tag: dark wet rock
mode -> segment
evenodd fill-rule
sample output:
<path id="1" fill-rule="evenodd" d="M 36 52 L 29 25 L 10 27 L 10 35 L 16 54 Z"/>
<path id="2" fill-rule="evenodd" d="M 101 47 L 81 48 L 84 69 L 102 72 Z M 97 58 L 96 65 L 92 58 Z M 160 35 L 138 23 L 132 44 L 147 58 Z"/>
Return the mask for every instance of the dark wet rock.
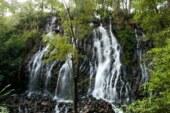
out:
<path id="1" fill-rule="evenodd" d="M 81 109 L 82 113 L 114 113 L 114 110 L 113 112 L 112 107 L 110 103 L 106 102 L 103 100 L 96 100 L 94 97 L 90 96 L 88 97 L 86 97 L 81 100 L 79 104 L 79 108 Z"/>
<path id="2" fill-rule="evenodd" d="M 73 113 L 72 104 L 73 103 L 58 103 L 51 98 L 47 97 L 48 96 L 37 95 L 33 95 L 29 97 L 25 94 L 21 94 L 23 95 L 18 95 L 12 96 L 3 101 L 2 103 L 7 105 L 10 111 L 9 113 L 55 113 L 55 108 L 57 104 L 59 111 L 60 109 L 60 113 L 65 113 L 63 112 L 67 111 L 67 113 Z M 103 100 L 97 100 L 91 96 L 87 96 L 89 97 L 82 98 L 79 100 L 78 105 L 78 113 L 114 113 L 114 112 L 110 103 L 108 103 Z"/>
<path id="3" fill-rule="evenodd" d="M 55 105 L 56 103 L 50 98 L 39 95 L 33 95 L 30 97 L 29 97 L 25 94 L 21 94 L 23 95 L 18 95 L 12 96 L 3 101 L 3 103 L 7 105 L 9 109 L 9 113 L 55 113 L 54 111 Z"/>

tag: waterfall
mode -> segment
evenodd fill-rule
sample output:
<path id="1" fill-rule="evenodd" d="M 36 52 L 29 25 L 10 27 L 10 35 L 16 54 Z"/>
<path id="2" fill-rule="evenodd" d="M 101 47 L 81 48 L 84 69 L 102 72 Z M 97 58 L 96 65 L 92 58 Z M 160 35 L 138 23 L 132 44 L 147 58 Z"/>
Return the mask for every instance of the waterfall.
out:
<path id="1" fill-rule="evenodd" d="M 62 66 L 59 71 L 58 79 L 55 92 L 54 101 L 55 99 L 58 103 L 57 105 L 56 103 L 55 109 L 55 113 L 68 113 L 68 109 L 70 108 L 70 105 L 65 105 L 68 104 L 72 103 L 73 94 L 72 91 L 73 91 L 72 86 L 72 60 L 68 59 L 69 60 L 66 60 L 64 64 Z M 59 104 L 62 103 L 61 105 Z M 63 104 L 64 103 L 66 104 Z"/>
<path id="2" fill-rule="evenodd" d="M 29 85 L 28 90 L 29 94 L 28 92 L 29 97 L 32 93 L 41 93 L 42 91 L 42 89 L 46 93 L 50 94 L 49 91 L 51 76 L 51 72 L 55 64 L 55 62 L 50 63 L 46 64 L 42 61 L 44 60 L 43 57 L 46 52 L 48 52 L 48 49 L 50 45 L 49 44 L 46 46 L 42 48 L 44 49 L 41 49 L 41 46 L 38 52 L 33 55 L 33 56 L 28 64 L 29 78 Z M 54 26 L 55 28 L 55 22 L 57 18 L 55 17 L 53 17 L 51 23 L 48 24 L 46 30 L 47 32 L 48 30 L 48 33 L 47 35 L 50 39 Z M 42 80 L 44 77 L 45 79 L 45 80 L 43 83 Z M 44 73 L 46 74 L 43 74 Z"/>
<path id="3" fill-rule="evenodd" d="M 93 63 L 95 64 L 90 64 L 90 73 L 91 73 L 90 77 L 90 81 L 92 80 L 92 76 L 96 75 L 95 76 L 95 80 L 94 89 L 92 92 L 92 95 L 97 99 L 103 99 L 111 103 L 125 103 L 129 102 L 129 85 L 130 84 L 126 83 L 126 77 L 124 73 L 123 72 L 123 68 L 120 59 L 120 54 L 121 48 L 112 32 L 112 28 L 111 23 L 110 21 L 110 27 L 108 32 L 101 24 L 96 31 L 95 29 L 94 32 L 94 41 L 93 56 L 92 60 L 96 61 Z M 91 86 L 90 85 L 89 91 L 91 90 Z"/>
<path id="4" fill-rule="evenodd" d="M 43 57 L 46 52 L 50 52 L 49 51 L 48 49 L 50 45 L 48 43 L 47 46 L 43 47 L 43 49 L 40 48 L 38 52 L 34 54 L 28 65 L 29 69 L 28 69 L 30 74 L 29 77 L 29 95 L 31 95 L 33 93 L 41 93 L 41 90 L 46 91 L 44 92 L 51 95 L 52 92 L 50 91 L 51 87 L 50 88 L 51 81 L 52 71 L 57 62 L 51 61 L 49 63 L 45 63 L 43 62 L 44 58 Z M 67 101 L 71 102 L 72 98 L 72 77 L 72 61 L 70 60 L 66 60 L 64 64 L 61 67 L 59 71 L 57 83 L 54 98 L 58 101 Z M 56 17 L 53 17 L 53 18 L 50 24 L 47 25 L 46 31 L 48 31 L 48 32 L 47 36 L 50 38 L 52 34 L 52 32 L 55 26 Z M 43 82 L 43 78 L 45 79 Z M 57 28 L 59 28 L 58 26 Z"/>
<path id="5" fill-rule="evenodd" d="M 97 69 L 96 65 L 94 66 L 92 65 L 92 63 L 90 62 L 90 82 L 89 83 L 88 93 L 86 94 L 91 95 L 92 92 L 93 90 L 93 84 L 92 84 L 93 80 L 92 79 L 93 79 L 93 76 L 97 73 L 95 72 Z M 96 64 L 96 63 L 95 64 Z"/>
<path id="6" fill-rule="evenodd" d="M 45 86 L 45 91 L 46 91 L 50 92 L 49 88 L 50 90 L 51 78 L 52 74 L 51 73 L 53 68 L 56 64 L 56 62 L 50 62 L 52 63 L 47 64 L 46 69 L 46 73 L 47 77 L 46 75 L 45 85 L 44 88 Z"/>
<path id="7" fill-rule="evenodd" d="M 58 101 L 58 102 L 62 101 L 60 102 L 72 102 L 72 61 L 70 60 L 66 60 L 66 61 L 62 66 L 60 69 L 58 77 L 57 86 L 56 85 L 55 95 L 54 99 Z"/>
<path id="8" fill-rule="evenodd" d="M 137 52 L 138 58 L 140 62 L 139 65 L 140 65 L 141 73 L 141 77 L 140 82 L 141 84 L 147 82 L 149 78 L 149 75 L 147 71 L 146 60 L 144 58 L 146 51 L 144 47 L 142 47 L 143 45 L 142 46 L 142 41 L 146 40 L 145 39 L 145 36 L 143 32 L 141 31 L 138 32 L 137 28 L 135 31 L 135 35 L 137 43 L 136 45 L 137 47 Z"/>
<path id="9" fill-rule="evenodd" d="M 92 58 L 89 63 L 90 63 L 90 80 L 88 92 L 88 95 L 91 95 L 97 99 L 102 99 L 112 104 L 112 107 L 117 111 L 115 112 L 120 112 L 120 110 L 116 108 L 113 104 L 117 103 L 118 104 L 125 104 L 129 102 L 130 98 L 129 93 L 130 89 L 129 85 L 127 81 L 127 77 L 122 65 L 120 56 L 121 54 L 121 47 L 115 37 L 112 31 L 111 21 L 110 24 L 109 29 L 104 28 L 101 24 L 97 29 L 94 29 L 93 44 L 93 51 Z M 31 58 L 31 60 L 28 65 L 29 67 L 29 96 L 33 93 L 41 93 L 52 94 L 51 87 L 51 80 L 53 69 L 59 63 L 53 61 L 46 63 L 43 62 L 44 58 L 44 54 L 49 51 L 48 49 L 50 45 L 48 43 L 46 47 L 40 48 L 38 52 Z M 63 104 L 59 106 L 59 103 L 72 103 L 73 94 L 72 83 L 72 61 L 68 58 L 62 65 L 60 69 L 59 70 L 58 77 L 54 94 L 54 98 L 52 98 L 58 102 L 58 103 L 55 108 L 56 113 L 58 113 L 62 111 L 66 111 L 67 112 L 68 107 Z M 57 18 L 53 18 L 50 25 L 48 25 L 47 31 L 49 31 L 47 35 L 49 39 L 52 34 L 53 29 L 56 19 Z"/>
<path id="10" fill-rule="evenodd" d="M 70 106 L 63 105 L 57 104 L 55 107 L 55 113 L 70 113 L 68 112 L 70 108 Z"/>
<path id="11" fill-rule="evenodd" d="M 41 50 L 40 50 L 32 57 L 31 62 L 30 60 L 28 67 L 29 65 L 29 73 L 30 71 L 29 80 L 29 95 L 38 90 L 40 86 L 37 84 L 39 84 L 39 80 L 41 73 L 40 75 L 41 71 L 42 67 L 43 67 L 43 63 L 42 61 L 43 55 L 47 50 L 48 46 L 45 47 Z"/>
<path id="12" fill-rule="evenodd" d="M 40 49 L 33 56 L 28 64 L 29 77 L 29 81 L 28 96 L 31 96 L 31 94 L 36 93 L 42 94 L 42 93 L 49 96 L 52 96 L 52 93 L 54 93 L 53 89 L 51 89 L 51 83 L 52 71 L 54 67 L 54 66 L 58 64 L 59 63 L 55 61 L 51 61 L 47 63 L 44 63 L 44 54 L 47 52 L 51 52 L 47 49 L 50 47 L 50 44 L 46 44 L 48 45 L 44 47 L 43 48 L 42 50 L 40 46 Z M 69 107 L 70 109 L 70 105 L 68 106 L 64 105 L 59 105 L 59 103 L 71 103 L 72 101 L 72 61 L 68 59 L 65 62 L 61 67 L 58 74 L 58 78 L 55 92 L 54 97 L 54 101 L 55 99 L 58 103 L 55 108 L 55 112 L 58 113 L 63 112 L 67 113 L 68 109 Z M 48 32 L 47 36 L 49 39 L 52 35 L 53 30 L 57 29 L 59 32 L 59 28 L 61 27 L 54 25 L 57 23 L 55 22 L 57 18 L 55 17 L 53 17 L 51 22 L 48 25 L 47 23 L 46 32 Z"/>

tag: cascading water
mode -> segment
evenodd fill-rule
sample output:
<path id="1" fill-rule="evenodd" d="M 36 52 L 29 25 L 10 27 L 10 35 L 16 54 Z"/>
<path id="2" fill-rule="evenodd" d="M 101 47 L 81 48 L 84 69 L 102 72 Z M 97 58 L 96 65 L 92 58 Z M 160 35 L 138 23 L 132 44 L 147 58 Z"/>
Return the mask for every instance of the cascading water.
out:
<path id="1" fill-rule="evenodd" d="M 95 62 L 94 67 L 90 61 L 90 80 L 89 84 L 88 93 L 86 94 L 91 95 L 92 94 L 93 88 L 93 83 L 91 82 L 95 82 L 91 79 L 93 79 L 93 77 L 96 73 L 97 67 Z M 94 59 L 94 56 L 93 57 Z"/>
<path id="2" fill-rule="evenodd" d="M 71 106 L 68 106 L 64 105 L 60 106 L 60 104 L 57 104 L 55 107 L 55 113 L 68 113 L 69 110 Z"/>
<path id="3" fill-rule="evenodd" d="M 70 60 L 66 60 L 66 61 L 62 66 L 60 69 L 59 73 L 58 80 L 55 92 L 55 96 L 54 99 L 56 99 L 59 103 L 59 101 L 64 102 L 72 102 L 72 61 Z"/>
<path id="4" fill-rule="evenodd" d="M 130 84 L 126 83 L 126 77 L 124 73 L 122 72 L 123 70 L 122 65 L 120 59 L 120 52 L 121 48 L 112 32 L 111 21 L 110 24 L 110 28 L 109 33 L 101 24 L 96 31 L 95 29 L 94 32 L 94 43 L 93 56 L 92 60 L 96 61 L 92 63 L 90 63 L 90 77 L 91 81 L 92 79 L 95 74 L 95 81 L 94 90 L 92 91 L 92 95 L 97 99 L 103 99 L 111 103 L 119 103 L 124 104 L 129 102 L 129 89 L 130 91 L 129 85 Z M 92 89 L 92 86 L 90 82 L 90 87 L 88 92 L 89 94 Z"/>
<path id="5" fill-rule="evenodd" d="M 141 33 L 138 33 L 138 32 L 137 28 L 135 31 L 135 35 L 137 43 L 137 54 L 140 62 L 139 66 L 140 64 L 141 73 L 141 77 L 140 82 L 141 84 L 147 82 L 149 78 L 149 75 L 147 71 L 146 60 L 144 58 L 146 51 L 142 46 L 142 41 L 145 40 L 145 36 L 143 32 L 141 31 L 138 31 Z"/>
<path id="6" fill-rule="evenodd" d="M 55 108 L 55 113 L 67 113 L 68 109 L 70 108 L 70 102 L 71 104 L 72 102 L 72 97 L 73 99 L 72 93 L 73 95 L 72 90 L 72 61 L 70 60 L 66 60 L 65 62 L 60 69 L 59 72 L 57 84 L 55 92 L 54 101 L 55 99 L 58 103 Z M 66 103 L 64 104 L 62 104 L 59 108 L 60 103 Z M 64 105 L 67 104 L 69 104 L 69 105 Z"/>
<path id="7" fill-rule="evenodd" d="M 50 91 L 49 88 L 50 90 L 51 78 L 52 74 L 51 73 L 53 68 L 56 64 L 56 62 L 52 62 L 48 64 L 47 63 L 46 70 L 46 74 L 45 87 L 45 91 L 51 92 Z"/>
<path id="8" fill-rule="evenodd" d="M 42 93 L 42 91 L 46 94 L 52 96 L 50 95 L 54 92 L 51 91 L 51 81 L 52 71 L 57 62 L 51 61 L 49 63 L 45 63 L 43 62 L 44 58 L 44 54 L 49 51 L 48 49 L 50 45 L 48 43 L 47 46 L 43 47 L 42 51 L 41 48 L 39 50 L 32 58 L 28 65 L 30 74 L 29 77 L 29 91 L 28 96 L 29 96 L 33 93 Z M 55 100 L 59 103 L 68 103 L 72 102 L 72 61 L 70 60 L 66 60 L 64 64 L 61 67 L 59 71 L 57 83 L 55 92 L 54 99 Z M 59 27 L 55 25 L 56 17 L 53 17 L 53 18 L 50 24 L 47 25 L 46 32 L 48 32 L 47 37 L 51 38 L 50 37 L 52 36 L 52 32 L 55 27 L 56 27 L 59 32 Z M 59 113 L 65 111 L 65 113 L 67 113 L 68 106 L 62 105 L 64 106 L 57 107 L 60 105 L 58 104 L 57 104 L 55 109 L 56 113 Z M 43 82 L 43 78 L 45 79 Z"/>
<path id="9" fill-rule="evenodd" d="M 39 87 L 39 82 L 41 70 L 43 66 L 43 64 L 42 59 L 44 54 L 47 50 L 48 46 L 46 47 L 45 47 L 41 50 L 38 51 L 33 57 L 29 63 L 29 73 L 30 71 L 29 80 L 29 95 L 38 90 L 40 86 Z"/>
<path id="10" fill-rule="evenodd" d="M 112 32 L 112 30 L 111 21 L 109 30 L 106 30 L 101 24 L 96 30 L 95 28 L 94 32 L 93 47 L 94 45 L 92 59 L 90 62 L 90 85 L 87 93 L 92 95 L 97 99 L 102 99 L 106 101 L 111 103 L 125 104 L 129 102 L 130 98 L 129 94 L 129 90 L 130 90 L 128 82 L 126 82 L 126 75 L 123 71 L 123 68 L 121 63 L 120 56 L 121 48 Z M 29 95 L 43 89 L 46 93 L 50 93 L 51 73 L 54 67 L 57 63 L 58 62 L 50 62 L 46 64 L 43 61 L 43 57 L 45 53 L 50 51 L 48 49 L 50 45 L 47 45 L 47 46 L 42 49 L 41 49 L 34 55 L 29 63 L 29 70 L 30 74 L 29 85 Z M 67 106 L 60 106 L 59 108 L 60 102 L 68 103 L 72 102 L 73 95 L 72 94 L 72 61 L 68 59 L 65 62 L 61 67 L 59 71 L 57 83 L 54 98 L 54 100 L 57 100 L 58 104 L 57 104 L 55 109 L 57 113 L 63 111 L 67 111 Z M 50 25 L 48 29 L 51 31 L 46 35 L 50 37 L 52 33 L 53 28 L 56 18 L 54 18 L 51 23 L 51 27 Z M 115 111 L 117 108 L 112 104 L 112 108 L 113 107 Z M 44 82 L 41 78 L 45 78 Z M 116 111 L 120 112 L 120 110 Z"/>
<path id="11" fill-rule="evenodd" d="M 48 52 L 48 49 L 49 45 L 46 46 L 42 48 L 44 49 L 42 49 L 40 48 L 38 52 L 34 55 L 28 65 L 29 69 L 28 68 L 29 72 L 29 90 L 28 88 L 29 92 L 28 95 L 31 95 L 32 93 L 36 93 L 41 91 L 42 90 L 46 92 L 48 92 L 48 90 L 47 90 L 49 87 L 51 76 L 51 72 L 55 64 L 55 62 L 46 64 L 43 61 L 43 57 L 46 52 Z M 47 29 L 46 29 L 48 32 L 47 36 L 50 37 L 52 33 L 53 28 L 55 25 L 54 26 L 56 19 L 56 17 L 53 17 L 51 23 L 47 25 Z M 43 78 L 43 76 L 45 76 L 44 78 L 47 80 L 45 80 L 45 84 L 43 85 L 41 84 L 43 83 L 39 80 Z M 45 68 L 45 72 L 44 72 L 44 68 Z M 43 75 L 42 73 L 46 73 Z M 41 87 L 43 86 L 44 86 L 45 87 Z"/>

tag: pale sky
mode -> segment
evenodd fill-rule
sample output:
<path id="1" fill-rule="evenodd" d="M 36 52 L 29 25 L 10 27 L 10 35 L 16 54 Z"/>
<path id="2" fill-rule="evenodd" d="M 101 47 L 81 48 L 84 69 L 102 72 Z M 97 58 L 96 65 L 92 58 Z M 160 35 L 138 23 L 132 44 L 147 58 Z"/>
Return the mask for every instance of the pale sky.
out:
<path id="1" fill-rule="evenodd" d="M 28 0 L 26 0 L 16 0 L 19 2 L 24 2 Z"/>
<path id="2" fill-rule="evenodd" d="M 63 1 L 67 4 L 69 1 L 70 0 L 59 0 L 60 2 L 64 2 Z M 29 0 L 16 0 L 21 3 L 28 1 Z M 11 16 L 13 14 L 9 12 L 8 13 L 7 11 L 6 16 Z M 5 0 L 8 1 L 10 0 Z"/>
<path id="3" fill-rule="evenodd" d="M 70 1 L 68 0 L 59 0 L 60 2 L 65 1 L 67 3 Z M 26 0 L 16 0 L 19 2 L 24 2 L 28 0 Z"/>
<path id="4" fill-rule="evenodd" d="M 21 3 L 28 1 L 26 0 L 16 0 Z M 9 12 L 8 13 L 7 11 L 6 16 L 11 16 L 13 14 Z M 4 0 L 9 2 L 11 1 L 8 0 Z"/>

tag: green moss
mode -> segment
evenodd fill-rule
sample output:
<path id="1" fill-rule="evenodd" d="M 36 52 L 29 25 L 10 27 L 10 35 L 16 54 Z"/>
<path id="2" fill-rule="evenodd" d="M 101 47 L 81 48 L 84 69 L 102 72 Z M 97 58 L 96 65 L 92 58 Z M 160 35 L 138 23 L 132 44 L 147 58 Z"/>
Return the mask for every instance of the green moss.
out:
<path id="1" fill-rule="evenodd" d="M 124 28 L 116 31 L 117 35 L 117 37 L 123 49 L 123 60 L 125 64 L 127 64 L 131 63 L 131 61 L 133 58 L 135 46 L 135 40 L 134 33 L 133 29 L 128 26 Z"/>

